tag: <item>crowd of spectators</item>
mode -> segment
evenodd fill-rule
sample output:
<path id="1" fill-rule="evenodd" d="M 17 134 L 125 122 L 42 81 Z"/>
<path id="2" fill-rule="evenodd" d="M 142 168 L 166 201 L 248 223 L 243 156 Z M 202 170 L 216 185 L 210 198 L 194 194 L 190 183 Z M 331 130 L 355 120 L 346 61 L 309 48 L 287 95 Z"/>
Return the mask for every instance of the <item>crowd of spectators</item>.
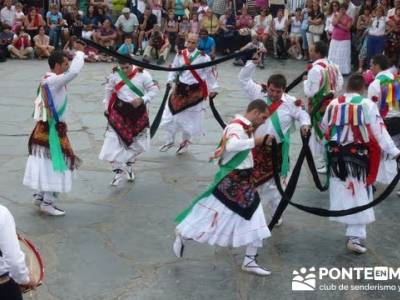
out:
<path id="1" fill-rule="evenodd" d="M 353 70 L 362 70 L 366 68 L 371 57 L 384 52 L 390 59 L 393 65 L 399 65 L 400 41 L 400 0 L 320 0 L 138 0 L 51 0 L 47 2 L 32 0 L 17 2 L 10 0 L 0 0 L 0 60 L 10 57 L 18 59 L 47 58 L 54 49 L 63 49 L 69 57 L 73 57 L 73 41 L 80 38 L 90 39 L 103 46 L 122 54 L 161 64 L 165 63 L 170 53 L 179 51 L 185 47 L 185 41 L 189 33 L 199 34 L 198 48 L 204 51 L 213 58 L 218 54 L 223 55 L 242 49 L 257 48 L 264 56 L 271 55 L 279 59 L 309 60 L 308 47 L 319 40 L 324 40 L 330 44 L 329 59 L 338 65 L 344 75 L 349 74 Z M 87 61 L 111 61 L 114 59 L 87 45 L 85 51 Z M 250 57 L 242 56 L 235 60 L 234 65 L 243 65 Z M 260 68 L 265 67 L 261 61 Z"/>

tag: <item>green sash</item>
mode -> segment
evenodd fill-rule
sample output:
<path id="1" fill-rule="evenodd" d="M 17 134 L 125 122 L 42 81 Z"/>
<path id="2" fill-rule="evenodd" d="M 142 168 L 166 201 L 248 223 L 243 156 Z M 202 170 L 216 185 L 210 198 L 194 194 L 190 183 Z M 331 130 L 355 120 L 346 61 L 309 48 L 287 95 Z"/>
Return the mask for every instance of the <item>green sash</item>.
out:
<path id="1" fill-rule="evenodd" d="M 313 110 L 316 106 L 318 106 L 324 97 L 327 91 L 328 87 L 328 75 L 326 71 L 324 71 L 323 74 L 324 79 L 323 84 L 321 88 L 318 92 L 318 93 L 313 96 L 311 102 L 312 100 L 312 106 Z M 314 130 L 317 136 L 320 140 L 323 140 L 323 133 L 320 128 L 320 124 L 322 120 L 322 116 L 320 111 L 318 110 L 312 117 L 312 122 Z"/>
<path id="2" fill-rule="evenodd" d="M 132 83 L 123 71 L 119 68 L 118 67 L 117 72 L 126 85 L 135 93 L 140 97 L 143 97 L 144 95 L 144 93 L 137 87 Z"/>
<path id="3" fill-rule="evenodd" d="M 288 173 L 290 167 L 289 162 L 290 139 L 290 129 L 288 130 L 286 134 L 284 134 L 281 125 L 278 113 L 276 110 L 270 117 L 271 119 L 272 124 L 282 143 L 282 158 L 281 175 L 282 177 L 286 177 Z M 272 101 L 269 98 L 265 98 L 268 105 L 272 105 Z"/>
<path id="4" fill-rule="evenodd" d="M 251 150 L 245 150 L 238 153 L 228 162 L 224 165 L 221 165 L 220 168 L 216 174 L 213 181 L 206 191 L 201 194 L 195 198 L 192 202 L 189 207 L 184 210 L 175 218 L 175 222 L 179 224 L 186 218 L 191 211 L 194 206 L 202 199 L 207 197 L 211 195 L 214 190 L 218 185 L 226 176 L 240 165 L 246 158 Z"/>

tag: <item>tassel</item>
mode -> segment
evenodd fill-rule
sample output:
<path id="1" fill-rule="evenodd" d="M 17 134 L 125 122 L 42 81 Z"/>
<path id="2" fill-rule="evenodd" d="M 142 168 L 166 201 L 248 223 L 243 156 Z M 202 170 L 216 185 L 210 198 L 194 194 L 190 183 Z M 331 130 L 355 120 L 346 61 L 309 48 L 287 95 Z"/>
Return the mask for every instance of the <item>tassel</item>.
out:
<path id="1" fill-rule="evenodd" d="M 54 119 L 53 119 L 49 121 L 49 145 L 53 167 L 54 170 L 62 172 L 67 170 L 67 168 L 61 146 L 56 127 L 56 124 Z"/>

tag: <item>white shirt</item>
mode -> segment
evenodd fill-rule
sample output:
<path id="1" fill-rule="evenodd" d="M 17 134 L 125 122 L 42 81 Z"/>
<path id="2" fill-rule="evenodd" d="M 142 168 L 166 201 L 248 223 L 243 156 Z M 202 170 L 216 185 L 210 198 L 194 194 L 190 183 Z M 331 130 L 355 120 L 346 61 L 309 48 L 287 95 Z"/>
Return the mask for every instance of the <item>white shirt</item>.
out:
<path id="1" fill-rule="evenodd" d="M 383 16 L 378 19 L 379 18 L 375 17 L 372 19 L 372 23 L 368 30 L 368 32 L 370 35 L 377 36 L 381 36 L 385 35 L 386 24 L 387 18 Z"/>
<path id="2" fill-rule="evenodd" d="M 391 70 L 392 69 L 388 69 L 380 72 L 376 75 L 374 81 L 369 85 L 368 90 L 368 98 L 372 100 L 375 98 L 379 99 L 378 100 L 377 102 L 373 101 L 377 105 L 378 109 L 379 110 L 381 103 L 381 90 L 380 81 L 376 78 L 383 74 L 391 79 L 394 79 L 394 76 Z M 390 112 L 389 110 L 387 117 L 399 116 L 400 112 L 391 110 Z"/>
<path id="3" fill-rule="evenodd" d="M 300 126 L 309 125 L 311 124 L 309 114 L 299 106 L 295 105 L 295 98 L 287 94 L 283 94 L 283 102 L 280 106 L 277 111 L 279 118 L 282 131 L 284 135 L 291 127 L 294 121 L 299 121 Z M 250 101 L 258 99 L 265 99 L 269 96 L 262 91 L 262 86 L 253 81 L 252 76 L 255 72 L 256 66 L 251 60 L 242 69 L 239 74 L 239 78 L 242 88 L 248 97 Z M 258 127 L 255 134 L 256 137 L 263 136 L 267 134 L 274 135 L 278 143 L 281 142 L 279 135 L 276 132 L 273 126 L 270 118 L 268 118 L 265 123 Z"/>
<path id="4" fill-rule="evenodd" d="M 266 17 L 265 17 L 263 21 L 261 21 L 261 17 L 262 16 L 258 15 L 254 18 L 254 25 L 253 30 L 258 31 L 256 30 L 263 29 L 264 29 L 264 33 L 269 33 L 270 31 L 270 25 L 272 21 L 272 17 L 270 15 Z"/>
<path id="5" fill-rule="evenodd" d="M 379 144 L 382 150 L 390 156 L 394 157 L 400 153 L 400 151 L 395 145 L 393 141 L 387 131 L 384 125 L 382 127 L 383 121 L 378 110 L 376 105 L 369 99 L 365 98 L 362 100 L 363 108 L 368 107 L 368 113 L 370 120 L 370 125 L 372 133 L 375 138 Z M 342 135 L 346 140 L 342 142 L 343 145 L 354 142 L 354 138 L 352 130 L 350 129 L 348 125 L 345 125 L 343 129 Z M 325 113 L 322 121 L 320 126 L 324 133 L 328 128 L 328 115 L 329 114 Z M 345 93 L 344 95 L 348 104 L 354 96 L 359 96 L 359 94 L 353 93 Z M 330 106 L 338 105 L 338 99 L 333 99 L 326 110 L 328 111 Z M 334 134 L 331 138 L 331 140 L 336 141 L 337 137 Z"/>
<path id="6" fill-rule="evenodd" d="M 66 84 L 73 80 L 77 76 L 81 70 L 84 64 L 84 53 L 81 51 L 76 51 L 75 56 L 70 65 L 69 69 L 64 73 L 57 75 L 55 73 L 51 72 L 46 73 L 45 77 L 41 81 L 42 84 L 46 83 L 49 87 L 50 91 L 52 95 L 55 107 L 58 111 L 62 106 L 66 97 Z M 61 121 L 65 121 L 65 113 L 60 119 Z"/>
<path id="7" fill-rule="evenodd" d="M 15 6 L 11 6 L 11 10 L 6 7 L 2 8 L 0 12 L 0 21 L 10 26 L 13 26 L 14 24 L 14 20 L 16 16 L 16 13 Z"/>
<path id="8" fill-rule="evenodd" d="M 254 136 L 249 137 L 249 136 L 245 131 L 242 125 L 233 123 L 228 124 L 224 130 L 223 135 L 228 138 L 225 150 L 222 156 L 222 164 L 226 164 L 228 162 L 239 152 L 246 150 L 251 149 L 255 147 L 255 141 Z M 247 169 L 253 167 L 253 158 L 251 150 L 246 158 L 236 169 Z M 244 117 L 236 114 L 235 118 L 240 120 L 247 125 L 251 125 L 250 121 Z"/>
<path id="9" fill-rule="evenodd" d="M 130 81 L 144 94 L 142 98 L 144 103 L 147 104 L 151 101 L 157 96 L 159 92 L 159 88 L 154 82 L 149 72 L 145 70 L 141 72 L 137 72 L 135 76 Z M 123 80 L 116 71 L 110 75 L 108 79 L 107 83 L 105 87 L 105 98 L 104 102 L 107 108 L 108 107 L 108 103 L 114 90 L 116 84 Z M 117 97 L 121 100 L 126 102 L 130 102 L 136 98 L 141 97 L 134 92 L 125 84 L 117 93 Z"/>
<path id="10" fill-rule="evenodd" d="M 333 92 L 337 94 L 342 90 L 343 84 L 343 77 L 337 65 L 331 63 L 325 58 L 314 61 L 316 62 L 312 63 L 312 68 L 308 71 L 307 80 L 304 81 L 304 92 L 307 97 L 313 97 L 322 87 L 321 83 L 322 83 L 323 74 L 324 68 L 318 63 L 324 63 L 322 64 L 333 66 L 336 70 L 338 75 L 336 79 L 336 86 Z"/>
<path id="11" fill-rule="evenodd" d="M 361 5 L 359 6 L 354 5 L 350 0 L 350 3 L 348 4 L 348 8 L 346 12 L 346 14 L 352 18 L 353 22 L 355 22 L 356 18 L 358 15 L 361 8 Z"/>
<path id="12" fill-rule="evenodd" d="M 17 236 L 15 222 L 13 217 L 7 208 L 1 205 L 0 206 L 0 249 L 2 253 L 2 256 L 0 256 L 0 276 L 4 274 L 9 273 L 9 275 L 13 280 L 19 284 L 25 284 L 29 282 L 29 272 L 26 265 L 25 260 L 25 256 L 20 247 Z"/>
<path id="13" fill-rule="evenodd" d="M 138 29 L 139 24 L 138 20 L 135 14 L 131 13 L 130 14 L 128 20 L 124 15 L 120 15 L 117 20 L 114 27 L 119 28 L 120 25 L 122 27 L 122 31 L 126 33 L 130 33 L 136 30 L 137 27 Z"/>
<path id="14" fill-rule="evenodd" d="M 212 71 L 211 67 L 207 68 L 197 69 L 196 68 L 195 73 L 196 71 L 202 80 L 206 81 L 208 88 L 209 92 L 215 92 L 218 88 L 218 83 L 215 76 Z M 167 82 L 174 82 L 177 77 L 179 73 L 179 81 L 185 84 L 189 85 L 198 84 L 198 82 L 189 70 L 186 70 L 181 73 L 177 72 L 169 72 Z M 177 67 L 186 66 L 184 59 L 182 54 L 178 53 L 174 59 L 171 67 Z M 196 58 L 190 65 L 194 65 L 203 63 L 211 61 L 210 57 L 205 54 L 199 54 Z"/>
<path id="15" fill-rule="evenodd" d="M 273 19 L 274 25 L 274 26 L 275 31 L 283 31 L 285 30 L 285 26 L 286 18 L 284 17 L 279 21 L 278 17 L 277 17 Z"/>
<path id="16" fill-rule="evenodd" d="M 390 8 L 392 9 L 388 10 L 387 17 L 389 18 L 395 15 L 395 12 L 396 8 Z"/>

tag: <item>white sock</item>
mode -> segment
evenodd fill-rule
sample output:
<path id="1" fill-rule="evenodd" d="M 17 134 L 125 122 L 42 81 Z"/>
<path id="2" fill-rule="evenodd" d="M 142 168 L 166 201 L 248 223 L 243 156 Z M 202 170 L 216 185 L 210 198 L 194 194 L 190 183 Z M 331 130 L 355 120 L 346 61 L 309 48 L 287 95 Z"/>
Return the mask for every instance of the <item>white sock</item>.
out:
<path id="1" fill-rule="evenodd" d="M 257 266 L 257 264 L 255 260 L 255 256 L 257 255 L 257 247 L 256 247 L 249 245 L 246 248 L 245 256 L 243 261 L 243 265 L 252 266 Z"/>
<path id="2" fill-rule="evenodd" d="M 55 193 L 53 192 L 44 192 L 43 203 L 48 205 L 52 205 L 55 199 Z"/>

